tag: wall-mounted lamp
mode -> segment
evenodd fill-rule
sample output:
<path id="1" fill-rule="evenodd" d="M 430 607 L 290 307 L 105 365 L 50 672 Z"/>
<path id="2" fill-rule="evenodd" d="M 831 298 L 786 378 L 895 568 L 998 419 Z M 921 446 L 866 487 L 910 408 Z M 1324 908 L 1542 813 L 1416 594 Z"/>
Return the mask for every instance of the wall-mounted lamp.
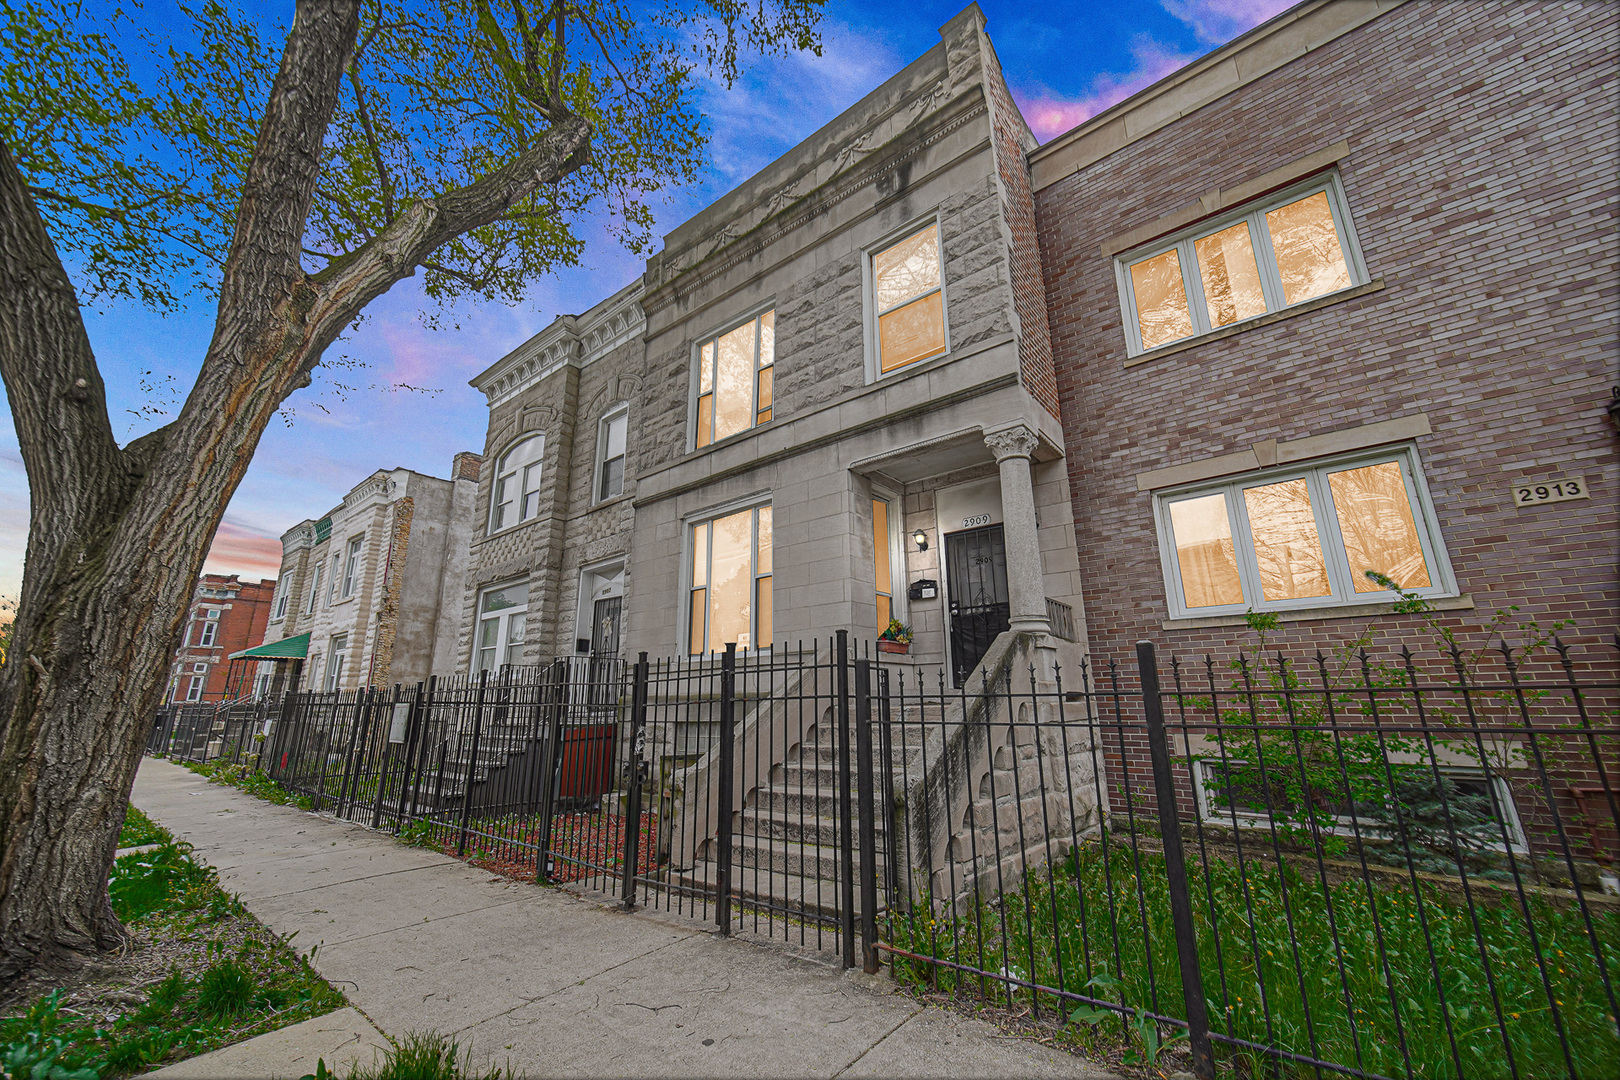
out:
<path id="1" fill-rule="evenodd" d="M 924 530 L 918 529 L 914 533 L 912 537 L 918 551 L 926 551 L 928 548 L 927 536 Z"/>

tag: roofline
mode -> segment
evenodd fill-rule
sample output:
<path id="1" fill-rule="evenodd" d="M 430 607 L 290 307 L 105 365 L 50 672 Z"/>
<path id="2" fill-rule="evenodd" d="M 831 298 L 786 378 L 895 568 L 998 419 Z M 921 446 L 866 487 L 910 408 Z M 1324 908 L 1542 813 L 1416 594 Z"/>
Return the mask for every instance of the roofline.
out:
<path id="1" fill-rule="evenodd" d="M 1037 191 L 1086 168 L 1130 144 L 1267 75 L 1303 55 L 1354 30 L 1407 1 L 1403 0 L 1305 0 L 1048 142 L 1028 155 L 1033 187 Z"/>

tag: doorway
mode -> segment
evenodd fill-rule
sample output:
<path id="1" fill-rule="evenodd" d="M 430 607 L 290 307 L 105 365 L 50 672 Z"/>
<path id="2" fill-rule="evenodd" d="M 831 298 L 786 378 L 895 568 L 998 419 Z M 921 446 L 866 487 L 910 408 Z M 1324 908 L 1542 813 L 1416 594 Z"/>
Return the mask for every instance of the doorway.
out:
<path id="1" fill-rule="evenodd" d="M 1010 628 L 1010 610 L 1003 525 L 995 524 L 948 534 L 944 538 L 949 620 L 949 640 L 954 686 L 961 687 L 1000 633 Z"/>

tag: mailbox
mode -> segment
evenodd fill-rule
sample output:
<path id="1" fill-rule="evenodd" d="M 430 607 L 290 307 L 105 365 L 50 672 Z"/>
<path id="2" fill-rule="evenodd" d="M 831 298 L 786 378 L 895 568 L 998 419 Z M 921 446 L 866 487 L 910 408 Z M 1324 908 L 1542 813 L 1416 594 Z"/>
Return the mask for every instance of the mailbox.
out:
<path id="1" fill-rule="evenodd" d="M 908 598 L 912 600 L 923 600 L 936 598 L 938 594 L 938 583 L 932 579 L 920 579 L 910 584 L 908 591 Z"/>

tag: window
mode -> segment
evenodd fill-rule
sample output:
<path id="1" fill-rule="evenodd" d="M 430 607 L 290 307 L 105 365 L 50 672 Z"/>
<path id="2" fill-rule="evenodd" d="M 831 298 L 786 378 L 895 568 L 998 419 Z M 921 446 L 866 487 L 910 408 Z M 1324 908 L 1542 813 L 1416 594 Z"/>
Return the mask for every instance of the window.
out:
<path id="1" fill-rule="evenodd" d="M 520 663 L 524 641 L 529 587 L 527 583 L 515 583 L 485 590 L 480 599 L 476 654 L 476 669 L 493 671 L 503 665 Z"/>
<path id="2" fill-rule="evenodd" d="M 200 638 L 198 643 L 199 647 L 208 648 L 214 646 L 217 638 L 218 624 L 218 610 L 212 610 L 205 613 L 205 620 L 202 624 Z"/>
<path id="3" fill-rule="evenodd" d="M 192 676 L 187 690 L 185 700 L 191 702 L 202 700 L 206 676 L 201 674 Z"/>
<path id="4" fill-rule="evenodd" d="M 872 273 L 877 330 L 878 373 L 882 374 L 945 352 L 946 346 L 941 257 L 937 223 L 933 223 L 873 256 Z"/>
<path id="5" fill-rule="evenodd" d="M 701 345 L 699 352 L 699 382 L 695 424 L 696 436 L 695 447 L 700 448 L 725 439 L 771 419 L 773 410 L 774 314 L 772 309 Z"/>
<path id="6" fill-rule="evenodd" d="M 767 505 L 727 515 L 690 527 L 691 548 L 689 614 L 691 655 L 723 651 L 727 642 L 735 642 L 740 650 L 767 648 L 772 640 L 772 509 Z"/>
<path id="7" fill-rule="evenodd" d="M 891 568 L 892 544 L 890 525 L 890 503 L 880 499 L 873 499 L 872 506 L 876 601 L 876 625 L 879 633 L 885 631 L 893 614 L 893 585 Z"/>
<path id="8" fill-rule="evenodd" d="M 333 636 L 330 640 L 329 656 L 324 687 L 327 692 L 342 690 L 342 681 L 347 658 L 348 634 Z"/>
<path id="9" fill-rule="evenodd" d="M 602 420 L 599 440 L 598 459 L 597 499 L 604 500 L 618 496 L 623 493 L 627 432 L 627 406 L 622 406 Z"/>
<path id="10" fill-rule="evenodd" d="M 350 539 L 347 546 L 342 579 L 341 597 L 346 599 L 354 594 L 358 587 L 361 554 L 364 537 L 360 535 Z"/>
<path id="11" fill-rule="evenodd" d="M 269 696 L 273 675 L 269 672 L 261 672 L 256 674 L 252 693 L 253 699 L 264 700 Z"/>
<path id="12" fill-rule="evenodd" d="M 1130 356 L 1244 321 L 1365 282 L 1337 175 L 1331 175 L 1259 202 L 1116 261 Z"/>
<path id="13" fill-rule="evenodd" d="M 284 574 L 282 579 L 278 581 L 274 595 L 272 607 L 271 621 L 280 621 L 285 618 L 288 602 L 289 587 L 287 578 Z"/>
<path id="14" fill-rule="evenodd" d="M 512 446 L 499 458 L 492 488 L 489 532 L 493 533 L 534 518 L 538 515 L 542 456 L 544 449 L 544 435 L 533 435 Z"/>
<path id="15" fill-rule="evenodd" d="M 327 593 L 326 604 L 329 608 L 338 597 L 338 592 L 342 579 L 342 556 L 335 553 L 332 557 L 333 568 Z"/>
<path id="16" fill-rule="evenodd" d="M 1367 576 L 1369 570 L 1386 576 L 1406 590 L 1429 596 L 1453 594 L 1450 571 L 1411 447 L 1313 465 L 1274 470 L 1225 483 L 1158 494 L 1155 501 L 1172 617 L 1208 615 L 1395 600 L 1395 594 Z"/>
<path id="17" fill-rule="evenodd" d="M 318 599 L 320 595 L 324 565 L 321 561 L 314 564 L 311 584 L 306 611 L 306 615 L 312 615 L 316 611 Z"/>

